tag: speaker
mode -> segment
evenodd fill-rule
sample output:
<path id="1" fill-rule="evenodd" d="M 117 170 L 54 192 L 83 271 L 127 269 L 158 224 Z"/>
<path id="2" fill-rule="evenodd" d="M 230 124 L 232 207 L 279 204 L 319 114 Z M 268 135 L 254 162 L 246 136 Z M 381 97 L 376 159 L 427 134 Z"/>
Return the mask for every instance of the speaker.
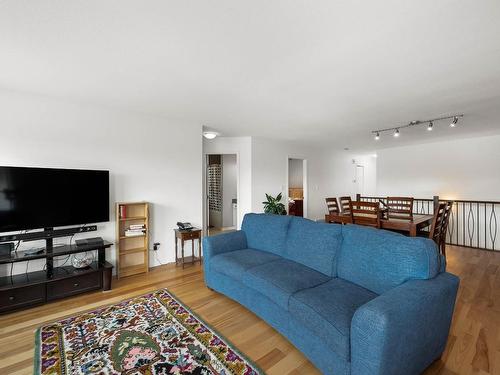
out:
<path id="1" fill-rule="evenodd" d="M 54 238 L 61 237 L 66 237 L 78 233 L 84 233 L 98 230 L 96 225 L 91 225 L 89 226 L 75 227 L 71 228 L 57 229 L 48 228 L 42 231 L 30 232 L 19 234 L 14 234 L 4 235 L 0 236 L 0 242 L 12 241 L 16 241 L 21 240 L 26 242 L 29 241 Z"/>
<path id="2" fill-rule="evenodd" d="M 8 242 L 10 243 L 1 243 L 0 246 L 0 257 L 4 258 L 5 257 L 10 257 L 11 252 L 14 250 L 14 243 L 12 242 Z"/>

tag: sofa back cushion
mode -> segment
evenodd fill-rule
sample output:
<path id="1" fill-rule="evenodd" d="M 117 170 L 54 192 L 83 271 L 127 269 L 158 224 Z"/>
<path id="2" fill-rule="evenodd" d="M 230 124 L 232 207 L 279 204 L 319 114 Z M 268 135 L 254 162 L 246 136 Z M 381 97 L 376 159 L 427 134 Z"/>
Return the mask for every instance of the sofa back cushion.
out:
<path id="1" fill-rule="evenodd" d="M 411 279 L 429 279 L 434 277 L 439 273 L 440 267 L 439 253 L 434 242 L 428 239 L 407 237 L 399 234 L 383 230 L 353 225 L 347 225 L 342 227 L 343 240 L 337 266 L 338 277 L 345 279 L 376 293 L 381 294 Z"/>
<path id="2" fill-rule="evenodd" d="M 286 246 L 285 257 L 296 262 L 300 263 L 324 274 L 329 276 L 336 277 L 336 257 L 340 252 L 340 248 L 342 241 L 342 232 L 341 225 L 335 224 L 317 223 L 310 220 L 298 217 L 293 217 L 289 225 Z"/>
<path id="3" fill-rule="evenodd" d="M 241 229 L 245 232 L 247 239 L 247 244 L 249 248 L 270 252 L 278 255 L 283 256 L 285 251 L 285 245 L 288 227 L 292 216 L 263 214 L 256 214 L 252 213 L 245 215 L 243 221 Z"/>

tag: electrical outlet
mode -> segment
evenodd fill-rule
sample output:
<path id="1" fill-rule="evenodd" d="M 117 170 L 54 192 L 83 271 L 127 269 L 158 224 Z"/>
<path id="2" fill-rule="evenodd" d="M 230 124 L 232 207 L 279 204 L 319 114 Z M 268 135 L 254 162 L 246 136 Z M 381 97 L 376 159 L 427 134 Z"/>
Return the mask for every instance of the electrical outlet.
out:
<path id="1" fill-rule="evenodd" d="M 160 245 L 160 244 L 159 242 L 155 242 L 153 245 L 153 250 L 156 251 L 159 249 Z"/>

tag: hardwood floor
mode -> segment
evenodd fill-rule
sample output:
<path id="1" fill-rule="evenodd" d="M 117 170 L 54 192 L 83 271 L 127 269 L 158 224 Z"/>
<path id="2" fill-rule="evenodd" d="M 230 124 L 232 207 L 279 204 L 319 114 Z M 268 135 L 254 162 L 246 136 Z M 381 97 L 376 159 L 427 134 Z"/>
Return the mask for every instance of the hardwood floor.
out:
<path id="1" fill-rule="evenodd" d="M 211 236 L 227 232 L 231 232 L 236 230 L 236 228 L 234 227 L 225 227 L 219 228 L 211 227 L 213 228 L 208 228 L 207 233 L 208 236 Z"/>
<path id="2" fill-rule="evenodd" d="M 320 374 L 313 365 L 283 337 L 263 321 L 235 302 L 215 292 L 210 291 L 204 286 L 201 266 L 188 267 L 184 270 L 171 265 L 156 268 L 147 275 L 139 275 L 114 281 L 112 290 L 108 292 L 94 292 L 11 314 L 0 316 L 0 374 L 32 374 L 34 332 L 37 327 L 49 322 L 106 304 L 111 304 L 157 289 L 167 287 L 195 312 L 231 341 L 244 353 L 253 360 L 269 375 L 284 375 Z M 449 271 L 462 277 L 451 333 L 445 355 L 425 372 L 426 375 L 491 374 L 500 374 L 500 253 L 449 246 L 447 250 Z"/>

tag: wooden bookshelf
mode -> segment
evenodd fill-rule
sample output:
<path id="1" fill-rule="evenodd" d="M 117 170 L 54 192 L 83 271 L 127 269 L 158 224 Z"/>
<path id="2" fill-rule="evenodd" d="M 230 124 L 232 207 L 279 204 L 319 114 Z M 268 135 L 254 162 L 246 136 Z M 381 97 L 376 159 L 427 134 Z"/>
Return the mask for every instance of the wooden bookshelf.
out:
<path id="1" fill-rule="evenodd" d="M 149 204 L 146 202 L 118 202 L 116 205 L 116 256 L 117 274 L 118 278 L 141 273 L 149 272 Z M 132 225 L 144 225 L 145 229 L 144 235 L 132 236 L 126 236 L 126 232 Z"/>

